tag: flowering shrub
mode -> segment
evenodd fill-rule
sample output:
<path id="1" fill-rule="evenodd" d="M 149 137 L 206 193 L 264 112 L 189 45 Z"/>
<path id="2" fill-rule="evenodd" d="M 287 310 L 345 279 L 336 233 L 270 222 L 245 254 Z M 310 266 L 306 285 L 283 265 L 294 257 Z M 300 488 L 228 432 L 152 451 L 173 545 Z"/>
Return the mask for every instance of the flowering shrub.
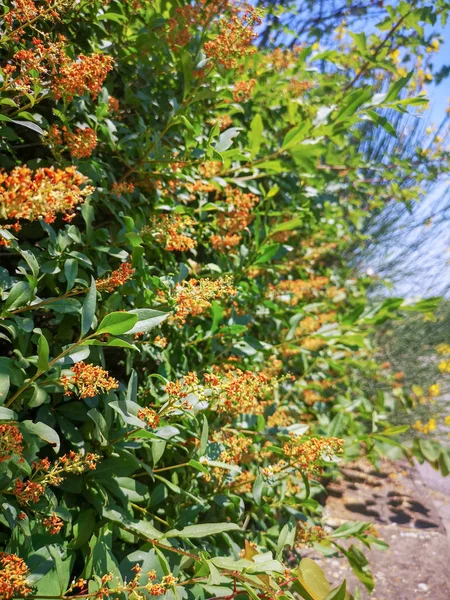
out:
<path id="1" fill-rule="evenodd" d="M 441 143 L 416 149 L 414 161 L 401 161 L 392 142 L 381 157 L 367 154 L 363 142 L 373 135 L 397 135 L 388 118 L 395 111 L 423 112 L 427 101 L 421 89 L 431 64 L 429 31 L 438 16 L 444 20 L 448 9 L 442 1 L 390 7 L 370 37 L 339 30 L 334 47 L 302 46 L 261 50 L 254 44 L 264 15 L 248 4 L 222 0 L 177 1 L 93 0 L 3 0 L 0 76 L 1 132 L 0 175 L 1 263 L 0 276 L 0 494 L 0 596 L 7 599 L 30 595 L 34 598 L 230 598 L 236 597 L 323 600 L 331 590 L 321 569 L 302 554 L 306 544 L 328 553 L 344 551 L 360 580 L 371 590 L 374 583 L 359 546 L 341 547 L 339 538 L 354 538 L 355 544 L 384 547 L 366 522 L 334 529 L 322 521 L 321 491 L 340 461 L 364 454 L 372 461 L 392 448 L 449 470 L 449 453 L 444 447 L 402 446 L 396 437 L 406 429 L 389 425 L 391 412 L 414 403 L 399 377 L 378 363 L 372 336 L 379 324 L 407 310 L 430 314 L 435 300 L 404 308 L 401 298 L 374 303 L 366 295 L 372 279 L 358 271 L 351 256 L 368 240 L 361 228 L 389 204 L 420 199 L 422 185 L 448 170 L 448 154 Z M 422 73 L 414 73 L 410 60 L 422 56 Z M 345 598 L 345 581 L 328 598 Z M 449 371 L 445 349 L 440 370 Z"/>

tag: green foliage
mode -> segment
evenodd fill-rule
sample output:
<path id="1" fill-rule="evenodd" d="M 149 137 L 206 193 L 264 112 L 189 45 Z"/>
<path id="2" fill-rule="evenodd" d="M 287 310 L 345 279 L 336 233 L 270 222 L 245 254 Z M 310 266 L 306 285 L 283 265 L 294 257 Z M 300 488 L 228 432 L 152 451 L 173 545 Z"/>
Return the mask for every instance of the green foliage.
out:
<path id="1" fill-rule="evenodd" d="M 363 228 L 391 201 L 409 203 L 417 190 L 448 165 L 446 152 L 431 156 L 418 146 L 415 165 L 397 159 L 394 146 L 383 156 L 369 158 L 363 147 L 368 132 L 383 130 L 396 139 L 389 115 L 424 109 L 421 75 L 411 76 L 410 58 L 425 55 L 431 44 L 423 29 L 447 15 L 447 6 L 419 8 L 402 2 L 387 9 L 372 36 L 352 35 L 346 46 L 258 49 L 250 44 L 259 16 L 250 8 L 243 12 L 230 4 L 127 0 L 32 3 L 24 13 L 15 2 L 4 1 L 0 99 L 2 105 L 0 199 L 2 251 L 0 325 L 0 428 L 0 541 L 6 553 L 24 559 L 34 597 L 145 597 L 164 594 L 167 598 L 268 597 L 340 600 L 350 598 L 345 582 L 332 591 L 319 566 L 300 555 L 306 543 L 327 555 L 340 550 L 369 591 L 374 581 L 359 545 L 381 547 L 366 523 L 321 528 L 323 486 L 342 460 L 365 454 L 373 461 L 393 445 L 410 457 L 412 449 L 397 439 L 405 429 L 392 427 L 391 415 L 409 403 L 388 371 L 381 371 L 372 339 L 380 326 L 406 308 L 400 298 L 377 303 L 366 298 L 372 279 L 357 272 L 349 258 L 367 241 Z M 422 444 L 421 456 L 448 472 L 447 454 L 438 446 Z M 412 308 L 421 314 L 435 310 L 433 299 Z M 355 545 L 341 547 L 341 538 L 353 538 Z M 401 177 L 415 185 L 399 187 Z"/>

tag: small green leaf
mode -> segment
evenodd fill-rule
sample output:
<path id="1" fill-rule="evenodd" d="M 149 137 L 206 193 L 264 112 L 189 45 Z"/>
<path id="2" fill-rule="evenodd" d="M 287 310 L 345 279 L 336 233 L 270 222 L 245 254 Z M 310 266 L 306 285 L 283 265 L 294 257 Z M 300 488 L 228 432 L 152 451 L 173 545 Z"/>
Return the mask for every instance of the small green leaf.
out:
<path id="1" fill-rule="evenodd" d="M 138 316 L 136 314 L 132 314 L 128 312 L 113 312 L 108 315 L 102 320 L 95 335 L 99 335 L 107 333 L 114 335 L 119 335 L 127 333 L 131 330 L 138 320 Z"/>
<path id="2" fill-rule="evenodd" d="M 171 538 L 175 537 L 180 538 L 201 538 L 230 531 L 240 531 L 241 529 L 237 524 L 231 523 L 207 523 L 203 524 L 187 526 L 181 530 L 174 529 L 169 531 L 164 534 L 164 538 Z"/>
<path id="3" fill-rule="evenodd" d="M 41 422 L 35 423 L 29 420 L 21 422 L 21 427 L 25 428 L 29 433 L 36 435 L 51 445 L 56 453 L 59 452 L 60 446 L 60 440 L 59 436 L 55 430 L 49 426 Z"/>
<path id="4" fill-rule="evenodd" d="M 92 326 L 95 314 L 96 308 L 96 286 L 94 278 L 91 278 L 91 283 L 90 288 L 83 303 L 82 309 L 81 322 L 81 337 L 84 337 L 88 332 Z"/>
<path id="5" fill-rule="evenodd" d="M 39 372 L 42 373 L 46 372 L 48 370 L 49 358 L 49 346 L 47 340 L 44 335 L 39 336 L 38 347 L 38 358 L 37 367 Z"/>

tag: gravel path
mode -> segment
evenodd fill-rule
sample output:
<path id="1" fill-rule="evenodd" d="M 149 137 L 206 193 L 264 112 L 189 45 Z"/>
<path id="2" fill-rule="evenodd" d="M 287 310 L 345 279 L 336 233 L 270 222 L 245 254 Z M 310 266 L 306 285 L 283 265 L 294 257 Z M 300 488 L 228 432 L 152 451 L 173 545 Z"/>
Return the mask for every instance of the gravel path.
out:
<path id="1" fill-rule="evenodd" d="M 377 471 L 369 464 L 362 461 L 343 468 L 341 479 L 327 487 L 329 494 L 326 506 L 326 522 L 334 527 L 347 520 L 373 522 L 381 539 L 389 543 L 390 549 L 383 551 L 377 550 L 365 551 L 375 578 L 375 588 L 370 596 L 353 574 L 346 559 L 342 557 L 323 559 L 315 553 L 309 554 L 320 563 L 331 583 L 339 583 L 346 577 L 349 590 L 352 594 L 357 586 L 361 591 L 361 600 L 450 600 L 450 477 L 444 479 L 428 465 L 412 467 L 406 463 L 384 461 L 381 470 Z"/>

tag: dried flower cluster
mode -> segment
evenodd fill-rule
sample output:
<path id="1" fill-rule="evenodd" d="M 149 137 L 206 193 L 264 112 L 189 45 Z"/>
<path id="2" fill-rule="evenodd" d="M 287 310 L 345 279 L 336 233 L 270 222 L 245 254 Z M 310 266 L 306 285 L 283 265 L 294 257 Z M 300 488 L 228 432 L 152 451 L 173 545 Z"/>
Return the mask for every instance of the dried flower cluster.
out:
<path id="1" fill-rule="evenodd" d="M 16 425 L 0 424 L 0 463 L 10 459 L 15 455 L 19 455 L 20 456 L 23 450 L 22 441 L 23 443 L 23 437 Z"/>
<path id="2" fill-rule="evenodd" d="M 212 281 L 210 278 L 184 280 L 181 284 L 177 284 L 174 291 L 174 296 L 176 308 L 173 320 L 181 324 L 185 322 L 188 316 L 197 316 L 202 314 L 210 307 L 213 300 L 230 297 L 235 295 L 236 291 L 233 286 L 233 280 L 231 276 L 224 276 Z"/>
<path id="3" fill-rule="evenodd" d="M 112 292 L 118 287 L 122 286 L 127 281 L 132 278 L 134 271 L 130 262 L 125 262 L 120 265 L 119 268 L 114 271 L 107 277 L 103 279 L 96 280 L 96 286 L 97 290 L 101 291 L 105 291 Z"/>
<path id="4" fill-rule="evenodd" d="M 62 376 L 60 381 L 64 388 L 65 395 L 71 395 L 76 391 L 80 398 L 86 398 L 93 397 L 100 393 L 105 393 L 113 389 L 117 389 L 119 384 L 116 379 L 110 376 L 108 372 L 98 365 L 87 364 L 83 361 L 75 364 L 71 369 L 73 375 L 70 377 L 66 375 Z"/>
<path id="5" fill-rule="evenodd" d="M 92 186 L 79 187 L 87 183 L 87 178 L 76 171 L 75 167 L 67 167 L 66 169 L 40 168 L 34 171 L 25 166 L 13 168 L 10 173 L 0 172 L 0 219 L 9 219 L 34 221 L 42 217 L 48 224 L 55 220 L 58 213 L 63 214 L 66 220 L 72 219 L 76 214 L 72 211 L 76 205 L 82 203 L 87 195 L 91 194 L 93 190 Z"/>
<path id="6" fill-rule="evenodd" d="M 322 472 L 324 462 L 331 462 L 343 449 L 344 440 L 337 438 L 312 438 L 303 442 L 301 437 L 291 434 L 289 441 L 284 444 L 283 451 L 288 462 L 282 460 L 266 469 L 267 476 L 278 472 L 282 469 L 292 467 L 305 474 L 312 475 L 316 475 Z"/>
<path id="7" fill-rule="evenodd" d="M 0 597 L 5 600 L 9 600 L 13 598 L 26 596 L 32 592 L 31 587 L 27 579 L 29 571 L 27 566 L 23 559 L 14 554 L 8 554 L 4 552 L 0 554 Z"/>

